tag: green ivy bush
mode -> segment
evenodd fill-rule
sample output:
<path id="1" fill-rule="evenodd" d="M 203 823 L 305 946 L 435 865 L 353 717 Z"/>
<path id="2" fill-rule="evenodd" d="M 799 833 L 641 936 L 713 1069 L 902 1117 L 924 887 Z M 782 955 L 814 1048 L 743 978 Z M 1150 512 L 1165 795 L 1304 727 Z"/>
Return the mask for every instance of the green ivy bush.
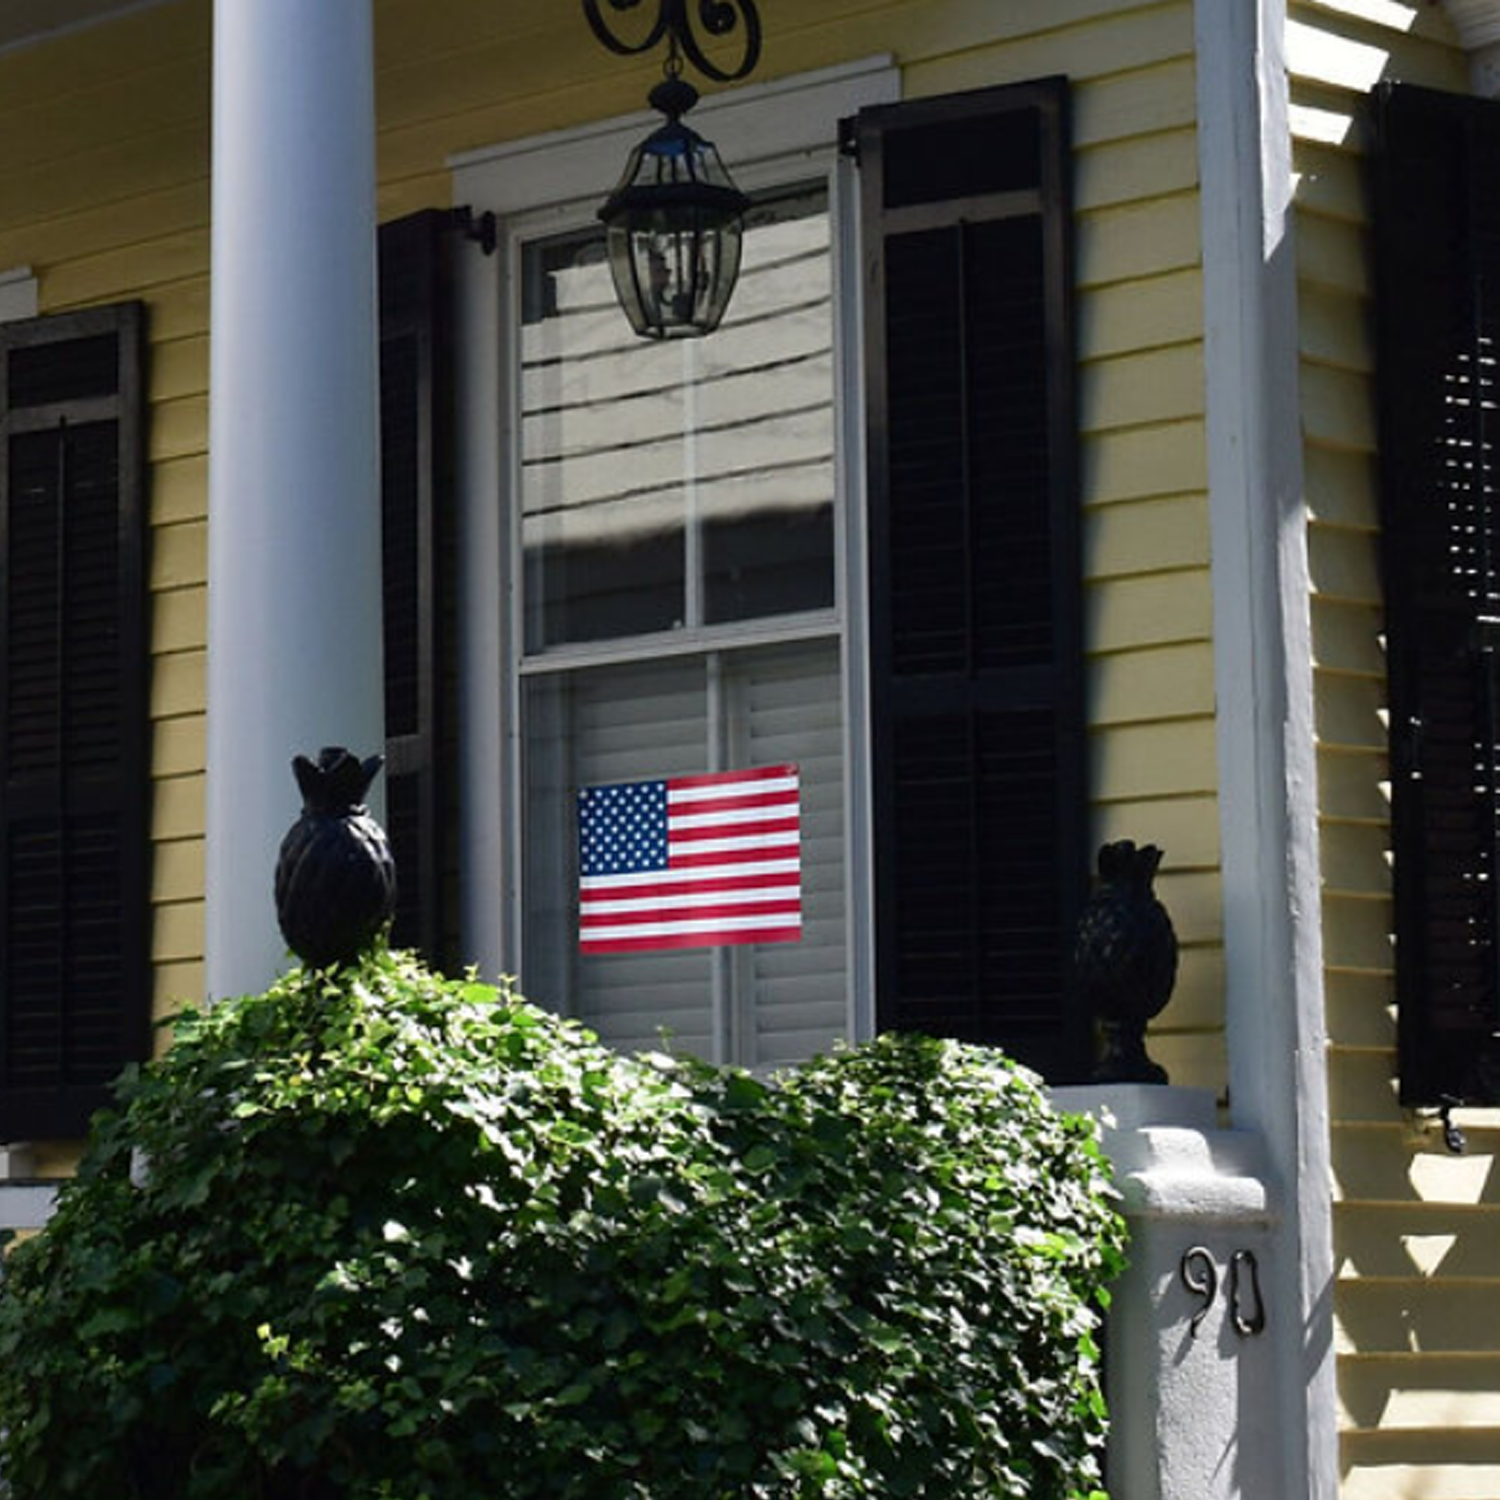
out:
<path id="1" fill-rule="evenodd" d="M 866 1497 L 1096 1497 L 1104 1422 L 1095 1334 L 1106 1285 L 1121 1265 L 1122 1233 L 1089 1125 L 1051 1110 L 1031 1077 L 983 1049 L 893 1036 L 813 1062 L 773 1085 L 673 1056 L 628 1059 L 500 989 L 432 976 L 405 954 L 383 952 L 332 976 L 295 971 L 266 994 L 183 1015 L 164 1059 L 127 1077 L 47 1231 L 13 1250 L 0 1302 L 0 1467 L 13 1500 L 836 1500 Z"/>

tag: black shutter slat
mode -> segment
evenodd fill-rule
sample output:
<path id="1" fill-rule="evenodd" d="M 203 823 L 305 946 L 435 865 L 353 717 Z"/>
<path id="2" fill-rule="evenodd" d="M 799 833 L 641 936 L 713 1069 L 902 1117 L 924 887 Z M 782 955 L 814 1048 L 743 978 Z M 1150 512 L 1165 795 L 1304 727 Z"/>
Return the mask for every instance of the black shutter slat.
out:
<path id="1" fill-rule="evenodd" d="M 397 905 L 392 938 L 397 945 L 417 948 L 433 963 L 441 963 L 449 943 L 443 902 L 451 817 L 449 761 L 452 744 L 444 669 L 452 560 L 449 214 L 431 210 L 381 226 L 379 241 L 387 827 L 397 864 Z"/>
<path id="2" fill-rule="evenodd" d="M 61 342 L 45 341 L 16 347 L 11 356 L 8 377 L 9 394 L 8 405 L 10 412 L 72 403 L 94 397 L 113 398 L 119 390 L 120 339 L 111 329 Z"/>
<path id="3" fill-rule="evenodd" d="M 1492 202 L 1500 151 L 1500 105 L 1403 85 L 1387 85 L 1376 94 L 1375 210 L 1383 552 L 1387 623 L 1400 1093 L 1406 1106 L 1500 1103 L 1500 1016 L 1497 829 L 1500 795 L 1496 764 L 1496 648 L 1500 643 L 1500 485 L 1495 448 L 1496 357 L 1500 320 L 1500 214 Z"/>
<path id="4" fill-rule="evenodd" d="M 0 1140 L 81 1136 L 123 1064 L 147 1055 L 150 1039 L 147 657 L 144 472 L 144 316 L 137 304 L 0 326 L 0 697 L 7 705 L 0 766 Z"/>
<path id="5" fill-rule="evenodd" d="M 1066 84 L 1049 81 L 864 111 L 852 127 L 862 180 L 870 441 L 871 720 L 875 818 L 877 1020 L 883 1028 L 921 1030 L 1000 1045 L 1059 1081 L 1088 1068 L 1088 1025 L 1072 998 L 1068 954 L 1086 877 L 1079 608 L 1080 584 L 1074 440 Z"/>

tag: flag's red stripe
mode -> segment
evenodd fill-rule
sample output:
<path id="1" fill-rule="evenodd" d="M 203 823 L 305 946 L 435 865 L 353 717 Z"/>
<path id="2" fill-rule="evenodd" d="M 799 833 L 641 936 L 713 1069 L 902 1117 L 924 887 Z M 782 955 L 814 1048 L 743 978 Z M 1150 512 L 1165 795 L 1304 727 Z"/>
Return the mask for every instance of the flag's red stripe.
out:
<path id="1" fill-rule="evenodd" d="M 579 949 L 586 953 L 616 953 L 707 946 L 720 946 L 774 942 L 795 942 L 801 939 L 801 929 L 798 925 L 780 928 L 665 935 L 658 935 L 645 938 L 615 938 L 593 941 L 583 936 Z"/>
<path id="2" fill-rule="evenodd" d="M 795 857 L 795 845 L 760 844 L 746 848 L 734 850 L 682 851 L 673 846 L 669 852 L 669 867 L 674 870 L 708 867 L 720 865 L 751 864 L 770 859 Z"/>
<path id="3" fill-rule="evenodd" d="M 798 889 L 800 877 L 796 871 L 706 877 L 679 882 L 584 886 L 580 899 L 584 903 L 602 900 L 655 900 L 663 904 L 698 894 L 715 894 L 778 888 Z"/>
<path id="4" fill-rule="evenodd" d="M 668 792 L 682 788 L 693 788 L 785 778 L 796 775 L 797 767 L 793 763 L 774 766 L 754 768 L 750 770 L 671 777 L 668 781 Z"/>
<path id="5" fill-rule="evenodd" d="M 669 842 L 673 844 L 711 839 L 760 837 L 769 834 L 797 832 L 801 821 L 795 812 L 788 816 L 758 819 L 752 822 L 732 823 L 714 823 L 699 827 L 683 828 L 675 823 L 669 824 Z"/>
<path id="6" fill-rule="evenodd" d="M 797 916 L 801 909 L 800 897 L 785 898 L 728 905 L 677 903 L 630 912 L 608 912 L 593 914 L 586 905 L 580 911 L 582 927 L 616 926 L 669 923 L 673 921 L 690 920 L 697 921 L 712 920 L 728 922 L 737 917 L 772 915 Z"/>

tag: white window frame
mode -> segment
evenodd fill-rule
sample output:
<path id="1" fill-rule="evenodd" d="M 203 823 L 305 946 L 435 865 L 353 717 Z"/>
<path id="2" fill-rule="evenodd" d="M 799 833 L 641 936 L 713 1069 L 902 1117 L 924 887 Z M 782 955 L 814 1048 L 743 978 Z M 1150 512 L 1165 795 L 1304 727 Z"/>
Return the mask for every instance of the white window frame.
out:
<path id="1" fill-rule="evenodd" d="M 19 266 L 0 270 L 0 322 L 16 321 L 37 317 L 39 310 L 38 285 L 35 277 L 28 266 Z"/>
<path id="2" fill-rule="evenodd" d="M 485 973 L 519 967 L 521 869 L 519 715 L 521 680 L 532 671 L 641 659 L 641 638 L 554 648 L 523 664 L 524 629 L 519 584 L 519 449 L 513 429 L 518 353 L 520 244 L 589 224 L 633 146 L 658 120 L 643 113 L 466 154 L 452 161 L 454 200 L 499 220 L 499 255 L 462 257 L 457 290 L 460 788 L 465 823 L 460 833 L 462 946 Z M 844 685 L 848 1036 L 861 1040 L 874 1032 L 870 801 L 867 768 L 868 697 L 864 581 L 862 371 L 853 165 L 837 155 L 838 122 L 860 109 L 900 98 L 899 71 L 883 57 L 705 98 L 691 122 L 719 145 L 739 186 L 750 192 L 824 178 L 828 185 L 835 293 L 833 308 L 836 404 L 835 607 L 826 614 L 747 622 L 650 640 L 652 657 L 812 638 L 840 638 Z"/>

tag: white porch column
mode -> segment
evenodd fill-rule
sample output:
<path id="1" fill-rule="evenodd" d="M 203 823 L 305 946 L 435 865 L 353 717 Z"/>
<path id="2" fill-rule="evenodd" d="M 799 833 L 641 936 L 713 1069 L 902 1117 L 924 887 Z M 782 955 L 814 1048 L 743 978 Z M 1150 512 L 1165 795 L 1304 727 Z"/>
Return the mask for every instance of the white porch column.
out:
<path id="1" fill-rule="evenodd" d="M 1267 1310 L 1264 1336 L 1227 1343 L 1241 1369 L 1240 1386 L 1269 1408 L 1265 1430 L 1277 1436 L 1261 1450 L 1245 1500 L 1335 1500 L 1339 1487 L 1333 1312 L 1332 1180 L 1320 914 L 1319 846 L 1307 520 L 1303 481 L 1289 84 L 1283 51 L 1288 0 L 1227 5 L 1199 0 L 1195 3 L 1208 447 L 1230 1106 L 1234 1129 L 1260 1138 L 1279 1210 L 1257 1253 Z M 1197 1415 L 1189 1404 L 1177 1416 L 1191 1424 Z"/>
<path id="2" fill-rule="evenodd" d="M 292 755 L 342 743 L 364 756 L 383 748 L 374 209 L 373 22 L 369 0 L 215 0 L 209 575 L 206 987 L 213 997 L 262 988 L 285 963 L 272 897 L 273 867 L 281 838 L 300 808 L 289 765 Z"/>

